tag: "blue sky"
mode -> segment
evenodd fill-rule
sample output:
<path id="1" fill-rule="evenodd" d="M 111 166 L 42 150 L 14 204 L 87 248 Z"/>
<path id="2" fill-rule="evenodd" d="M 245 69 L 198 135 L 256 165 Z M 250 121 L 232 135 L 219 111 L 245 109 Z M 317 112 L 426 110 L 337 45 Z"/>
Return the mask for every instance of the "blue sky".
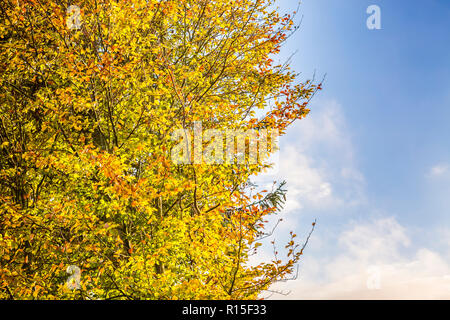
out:
<path id="1" fill-rule="evenodd" d="M 284 214 L 285 222 L 276 235 L 281 241 L 286 231 L 292 229 L 305 236 L 312 221 L 317 217 L 318 225 L 300 268 L 299 280 L 279 284 L 276 289 L 292 291 L 290 298 L 450 298 L 450 31 L 450 0 L 413 1 L 399 0 L 304 0 L 299 10 L 303 17 L 301 28 L 283 49 L 284 58 L 298 50 L 292 61 L 293 69 L 302 73 L 301 79 L 308 79 L 315 71 L 318 78 L 327 73 L 324 89 L 312 102 L 310 115 L 299 122 L 281 139 L 279 169 L 275 178 L 288 181 L 288 201 Z M 370 30 L 366 27 L 367 7 L 373 3 L 381 8 L 381 30 Z M 283 12 L 295 10 L 298 1 L 283 0 L 278 3 Z M 260 178 L 260 183 L 274 179 L 273 174 Z M 375 281 L 378 285 L 369 285 L 367 281 Z"/>

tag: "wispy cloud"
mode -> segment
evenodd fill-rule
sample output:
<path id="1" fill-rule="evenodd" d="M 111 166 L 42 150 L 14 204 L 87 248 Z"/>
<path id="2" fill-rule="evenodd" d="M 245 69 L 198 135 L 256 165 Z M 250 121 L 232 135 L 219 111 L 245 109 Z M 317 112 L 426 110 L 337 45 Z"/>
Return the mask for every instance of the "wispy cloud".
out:
<path id="1" fill-rule="evenodd" d="M 256 182 L 262 185 L 270 184 L 274 180 L 286 180 L 288 192 L 284 213 L 299 212 L 303 209 L 323 210 L 338 207 L 354 205 L 364 202 L 365 179 L 357 167 L 354 155 L 354 150 L 341 107 L 336 101 L 323 101 L 312 104 L 312 111 L 308 117 L 300 122 L 290 131 L 289 138 L 285 140 L 281 140 L 279 157 L 274 170 L 256 178 Z"/>
<path id="2" fill-rule="evenodd" d="M 410 255 L 406 249 L 411 242 L 406 230 L 392 217 L 369 221 L 363 224 L 359 223 L 353 223 L 340 233 L 337 239 L 339 245 L 337 254 L 329 257 L 316 257 L 306 256 L 301 269 L 301 278 L 278 288 L 293 290 L 290 299 L 450 299 L 450 265 L 447 257 L 426 248 L 416 248 Z"/>
<path id="3" fill-rule="evenodd" d="M 445 163 L 441 163 L 433 166 L 428 170 L 427 176 L 431 178 L 436 177 L 441 177 L 446 175 L 450 173 L 450 167 L 449 165 Z"/>

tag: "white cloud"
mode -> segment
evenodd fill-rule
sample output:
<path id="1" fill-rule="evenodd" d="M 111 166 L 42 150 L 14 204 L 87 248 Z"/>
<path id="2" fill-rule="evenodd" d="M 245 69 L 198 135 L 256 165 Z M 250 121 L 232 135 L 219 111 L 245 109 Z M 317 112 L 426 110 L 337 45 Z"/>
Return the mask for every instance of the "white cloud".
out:
<path id="1" fill-rule="evenodd" d="M 301 208 L 306 205 L 315 207 L 324 205 L 328 202 L 332 201 L 332 189 L 331 182 L 327 180 L 325 173 L 319 168 L 315 168 L 310 158 L 306 155 L 297 151 L 294 146 L 288 146 L 282 153 L 282 157 L 280 161 L 281 167 L 279 176 L 287 180 L 288 196 L 288 206 L 284 209 L 288 212 L 294 209 Z"/>
<path id="2" fill-rule="evenodd" d="M 363 224 L 353 224 L 347 229 L 340 233 L 338 240 L 339 245 L 337 253 L 328 258 L 324 257 L 316 258 L 306 255 L 300 271 L 300 279 L 282 284 L 276 285 L 277 289 L 290 289 L 293 293 L 287 298 L 296 299 L 450 299 L 450 264 L 448 258 L 434 251 L 424 248 L 416 248 L 410 256 L 405 249 L 411 242 L 404 228 L 394 218 L 383 218 Z"/>
<path id="3" fill-rule="evenodd" d="M 437 164 L 429 169 L 427 176 L 430 177 L 440 177 L 445 175 L 449 173 L 449 165 L 447 164 Z"/>
<path id="4" fill-rule="evenodd" d="M 274 170 L 256 178 L 254 182 L 265 185 L 274 180 L 281 181 L 286 179 L 288 192 L 284 214 L 303 209 L 324 209 L 335 208 L 345 205 L 355 205 L 364 201 L 364 178 L 357 168 L 354 158 L 354 149 L 346 125 L 341 106 L 334 101 L 317 102 L 311 107 L 313 111 L 304 119 L 298 122 L 289 132 L 288 136 L 281 138 L 280 152 L 277 157 Z"/>

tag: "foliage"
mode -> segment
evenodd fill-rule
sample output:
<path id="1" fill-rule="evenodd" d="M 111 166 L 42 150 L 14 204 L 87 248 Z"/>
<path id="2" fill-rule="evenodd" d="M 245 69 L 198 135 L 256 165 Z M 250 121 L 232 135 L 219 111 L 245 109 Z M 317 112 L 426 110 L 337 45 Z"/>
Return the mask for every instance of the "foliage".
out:
<path id="1" fill-rule="evenodd" d="M 277 281 L 291 275 L 302 253 L 293 238 L 286 246 L 287 257 L 251 266 L 248 257 L 261 244 L 257 241 L 266 228 L 267 216 L 277 211 L 284 196 L 280 190 L 249 195 L 249 178 L 264 171 L 270 165 L 262 160 L 255 164 L 203 165 L 173 164 L 170 153 L 175 144 L 170 135 L 174 128 L 191 128 L 194 121 L 202 121 L 205 128 L 239 130 L 267 128 L 278 129 L 282 135 L 290 124 L 308 114 L 307 103 L 320 86 L 310 81 L 296 84 L 296 75 L 287 64 L 276 64 L 273 60 L 288 37 L 295 30 L 294 15 L 280 15 L 269 0 L 80 0 L 75 3 L 59 0 L 2 0 L 0 6 L 0 299 L 251 299 Z M 81 270 L 80 287 L 71 291 L 66 284 L 68 266 L 78 266 Z M 66 9 L 73 4 L 81 8 L 81 27 L 68 28 Z"/>

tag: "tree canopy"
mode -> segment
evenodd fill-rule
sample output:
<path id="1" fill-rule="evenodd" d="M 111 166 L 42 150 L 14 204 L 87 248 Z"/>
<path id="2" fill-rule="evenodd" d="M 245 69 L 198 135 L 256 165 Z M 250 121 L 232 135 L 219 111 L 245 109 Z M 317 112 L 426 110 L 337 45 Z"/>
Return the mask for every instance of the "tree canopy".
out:
<path id="1" fill-rule="evenodd" d="M 288 63 L 275 63 L 282 45 L 297 28 L 294 22 L 295 14 L 281 15 L 270 0 L 80 0 L 73 3 L 57 0 L 2 0 L 0 7 L 0 299 L 253 299 L 274 283 L 291 275 L 304 250 L 292 232 L 283 257 L 276 251 L 273 260 L 252 266 L 248 260 L 260 247 L 259 239 L 268 234 L 267 217 L 280 210 L 285 196 L 283 183 L 272 190 L 255 190 L 250 181 L 251 177 L 261 173 L 271 165 L 267 158 L 217 164 L 173 162 L 172 152 L 177 143 L 172 134 L 178 127 L 191 132 L 195 123 L 201 121 L 203 129 L 228 130 L 275 130 L 282 136 L 289 125 L 308 114 L 307 104 L 321 85 L 309 80 L 300 83 Z M 69 272 L 74 284 L 68 285 Z"/>

